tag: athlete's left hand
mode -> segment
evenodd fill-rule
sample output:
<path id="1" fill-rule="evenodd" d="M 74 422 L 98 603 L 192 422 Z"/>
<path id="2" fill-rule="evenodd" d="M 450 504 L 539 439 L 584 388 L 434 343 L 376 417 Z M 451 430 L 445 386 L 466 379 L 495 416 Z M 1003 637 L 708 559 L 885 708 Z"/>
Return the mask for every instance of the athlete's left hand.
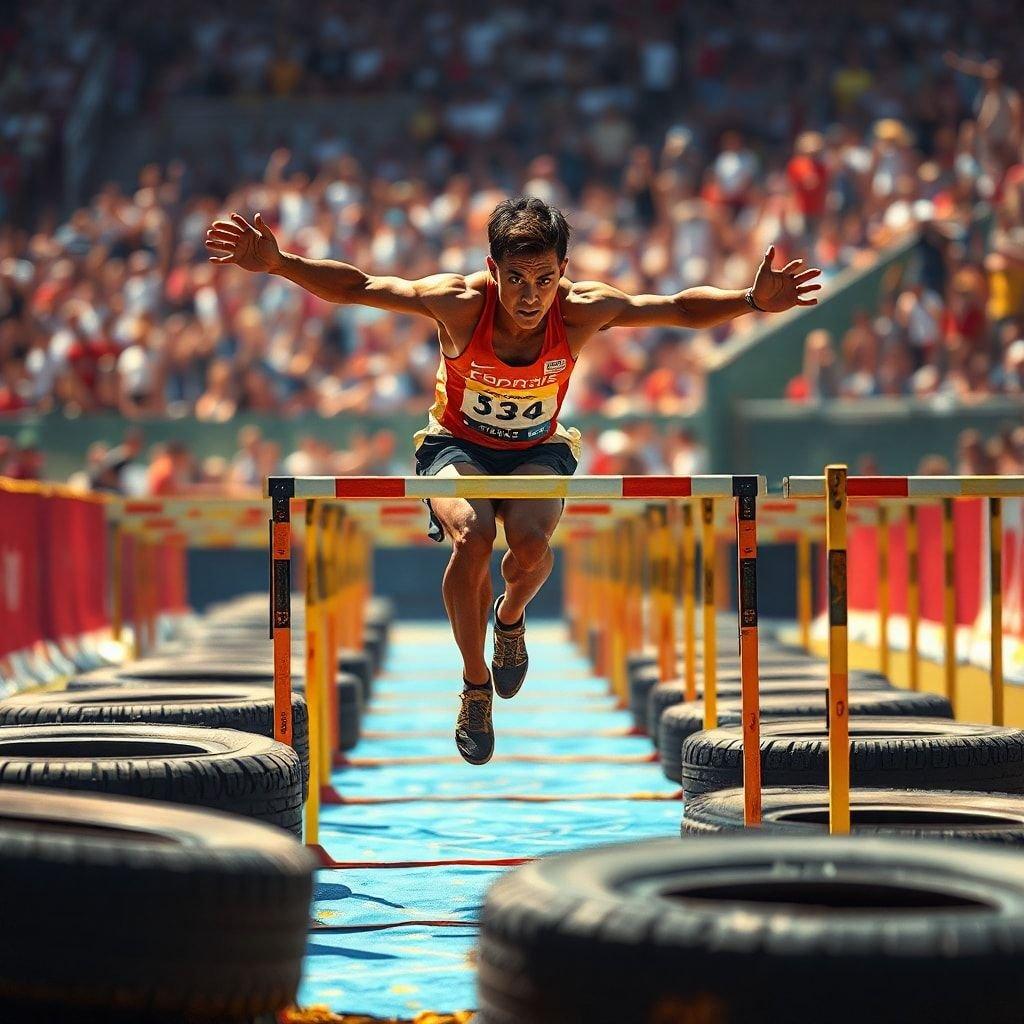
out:
<path id="1" fill-rule="evenodd" d="M 780 270 L 772 270 L 772 264 L 776 248 L 771 244 L 758 268 L 753 286 L 753 298 L 757 307 L 768 312 L 781 312 L 796 306 L 809 306 L 817 304 L 817 298 L 803 298 L 807 293 L 820 289 L 821 285 L 806 283 L 821 273 L 820 268 L 800 269 L 804 261 L 795 258 Z"/>

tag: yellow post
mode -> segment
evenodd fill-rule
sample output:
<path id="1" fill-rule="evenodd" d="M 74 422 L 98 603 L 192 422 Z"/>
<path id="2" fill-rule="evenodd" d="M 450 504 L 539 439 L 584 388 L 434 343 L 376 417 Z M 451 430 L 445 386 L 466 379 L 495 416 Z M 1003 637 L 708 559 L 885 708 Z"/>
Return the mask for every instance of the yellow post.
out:
<path id="1" fill-rule="evenodd" d="M 812 593 L 811 559 L 810 538 L 806 532 L 800 531 L 797 541 L 797 599 L 800 640 L 801 646 L 806 650 L 811 650 Z"/>
<path id="2" fill-rule="evenodd" d="M 1004 687 L 1002 653 L 1002 507 L 1000 497 L 989 498 L 990 568 L 991 659 L 992 719 L 994 725 L 1004 725 Z"/>
<path id="3" fill-rule="evenodd" d="M 612 573 L 611 578 L 611 600 L 609 608 L 611 615 L 611 633 L 609 674 L 612 689 L 621 708 L 629 707 L 629 685 L 626 672 L 627 641 L 626 636 L 627 592 L 627 561 L 626 540 L 622 524 L 616 523 L 610 531 Z"/>
<path id="4" fill-rule="evenodd" d="M 717 690 L 716 669 L 717 653 L 715 568 L 716 552 L 715 548 L 714 499 L 704 498 L 701 502 L 702 526 L 702 617 L 703 629 L 704 729 L 717 727 Z"/>
<path id="5" fill-rule="evenodd" d="M 696 673 L 695 596 L 695 534 L 693 520 L 693 512 L 690 502 L 685 502 L 682 507 L 682 573 L 684 645 L 686 700 L 691 701 L 697 700 Z"/>
<path id="6" fill-rule="evenodd" d="M 319 844 L 318 827 L 321 782 L 322 756 L 320 751 L 322 706 L 321 689 L 324 672 L 323 638 L 319 629 L 316 501 L 307 498 L 305 509 L 305 664 L 309 746 L 309 783 L 307 800 L 305 806 L 305 835 L 307 845 Z"/>
<path id="7" fill-rule="evenodd" d="M 876 528 L 878 565 L 879 663 L 879 667 L 882 674 L 888 678 L 890 674 L 890 651 L 888 631 L 890 612 L 889 561 L 889 528 L 888 511 L 886 507 L 880 505 L 877 511 L 877 524 Z"/>
<path id="8" fill-rule="evenodd" d="M 317 523 L 315 556 L 316 560 L 315 581 L 316 585 L 315 626 L 323 658 L 320 676 L 318 740 L 320 764 L 319 779 L 323 785 L 329 781 L 332 768 L 333 750 L 332 742 L 333 732 L 331 724 L 334 713 L 334 703 L 330 697 L 334 684 L 334 678 L 337 666 L 337 653 L 331 649 L 328 616 L 328 608 L 331 595 L 331 532 L 332 510 L 326 502 L 318 502 L 319 522 Z M 310 731 L 312 738 L 312 721 Z"/>
<path id="9" fill-rule="evenodd" d="M 676 656 L 673 623 L 673 599 L 671 557 L 671 537 L 668 518 L 668 505 L 659 508 L 656 531 L 657 541 L 655 559 L 654 618 L 656 626 L 658 664 L 660 682 L 667 682 L 675 676 Z"/>
<path id="10" fill-rule="evenodd" d="M 123 632 L 123 588 L 124 584 L 123 573 L 123 541 L 124 527 L 120 521 L 114 521 L 111 539 L 111 627 L 113 639 L 118 642 L 122 642 Z"/>
<path id="11" fill-rule="evenodd" d="M 142 634 L 144 618 L 143 561 L 144 546 L 140 536 L 134 535 L 132 546 L 132 578 L 131 582 L 133 627 L 131 660 L 139 660 L 143 654 L 143 638 Z"/>
<path id="12" fill-rule="evenodd" d="M 912 691 L 920 690 L 920 662 L 918 641 L 920 614 L 920 590 L 918 544 L 918 523 L 916 506 L 908 505 L 907 512 L 906 541 L 908 570 L 908 590 L 907 595 L 909 678 L 909 686 Z"/>
<path id="13" fill-rule="evenodd" d="M 831 465 L 826 468 L 826 537 L 828 556 L 829 637 L 828 646 L 829 676 L 828 704 L 829 748 L 829 834 L 848 834 L 850 830 L 850 766 L 848 700 L 847 535 L 847 468 L 841 465 Z"/>
<path id="14" fill-rule="evenodd" d="M 957 711 L 956 611 L 955 574 L 955 560 L 954 547 L 955 541 L 953 503 L 953 498 L 944 498 L 942 506 L 942 530 L 944 577 L 943 623 L 944 627 L 944 673 L 945 693 L 953 708 L 955 717 Z"/>

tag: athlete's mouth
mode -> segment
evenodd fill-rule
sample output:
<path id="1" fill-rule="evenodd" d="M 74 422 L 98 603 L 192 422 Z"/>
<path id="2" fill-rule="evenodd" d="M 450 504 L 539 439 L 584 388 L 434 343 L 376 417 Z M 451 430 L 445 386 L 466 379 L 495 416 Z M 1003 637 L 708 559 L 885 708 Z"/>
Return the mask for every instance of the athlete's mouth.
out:
<path id="1" fill-rule="evenodd" d="M 531 309 L 529 310 L 523 309 L 518 310 L 519 315 L 526 317 L 532 317 L 538 314 L 541 311 L 538 309 Z"/>

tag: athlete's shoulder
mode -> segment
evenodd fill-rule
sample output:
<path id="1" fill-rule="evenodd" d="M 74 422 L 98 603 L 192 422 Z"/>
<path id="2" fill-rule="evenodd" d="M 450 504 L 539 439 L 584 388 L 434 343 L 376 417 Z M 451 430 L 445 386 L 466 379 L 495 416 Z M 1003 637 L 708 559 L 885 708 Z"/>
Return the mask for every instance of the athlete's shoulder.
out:
<path id="1" fill-rule="evenodd" d="M 618 289 L 606 283 L 597 281 L 583 281 L 571 282 L 563 278 L 562 285 L 566 286 L 562 299 L 563 317 L 568 325 L 593 325 L 607 321 L 624 299 L 624 294 Z"/>
<path id="2" fill-rule="evenodd" d="M 450 273 L 440 273 L 417 281 L 417 290 L 436 318 L 445 322 L 478 316 L 483 307 L 486 291 L 486 273 L 477 273 L 469 275 Z"/>

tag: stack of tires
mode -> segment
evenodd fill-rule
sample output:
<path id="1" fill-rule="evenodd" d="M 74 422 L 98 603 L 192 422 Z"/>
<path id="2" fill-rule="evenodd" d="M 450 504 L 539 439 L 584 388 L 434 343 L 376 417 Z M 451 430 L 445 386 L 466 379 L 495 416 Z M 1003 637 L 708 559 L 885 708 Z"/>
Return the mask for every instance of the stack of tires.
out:
<path id="1" fill-rule="evenodd" d="M 216 607 L 154 657 L 76 677 L 66 691 L 22 694 L 0 701 L 0 869 L 6 882 L 0 996 L 18 1020 L 105 1021 L 252 1021 L 293 1003 L 305 944 L 314 862 L 301 844 L 303 803 L 309 787 L 309 723 L 302 688 L 302 648 L 294 652 L 293 747 L 273 740 L 273 670 L 266 632 L 266 598 L 253 596 Z M 391 609 L 377 600 L 369 610 L 365 651 L 342 651 L 334 678 L 339 746 L 349 750 L 359 739 L 362 708 L 386 655 Z"/>

